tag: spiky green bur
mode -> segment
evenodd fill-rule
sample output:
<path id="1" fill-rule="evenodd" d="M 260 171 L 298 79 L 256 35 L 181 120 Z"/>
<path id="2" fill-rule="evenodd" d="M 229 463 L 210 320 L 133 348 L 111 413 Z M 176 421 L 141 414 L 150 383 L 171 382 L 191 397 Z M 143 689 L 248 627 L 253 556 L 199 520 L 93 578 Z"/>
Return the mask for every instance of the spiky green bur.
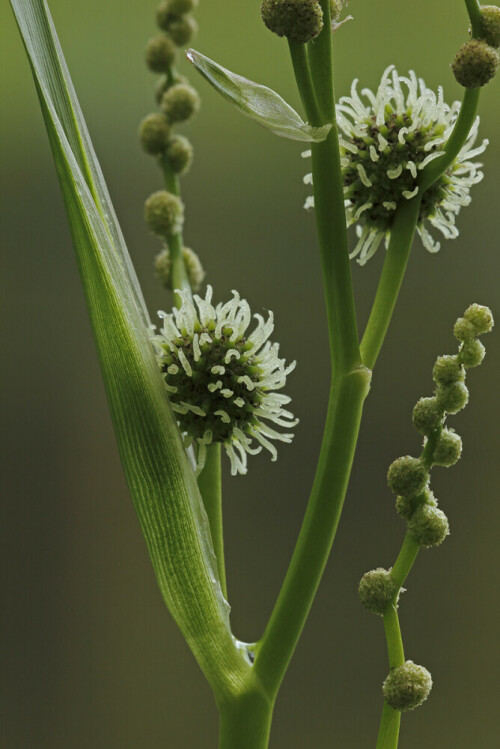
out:
<path id="1" fill-rule="evenodd" d="M 175 60 L 176 52 L 176 47 L 172 40 L 165 35 L 161 35 L 150 39 L 146 47 L 145 57 L 147 66 L 152 72 L 159 73 L 163 73 L 167 72 Z"/>
<path id="2" fill-rule="evenodd" d="M 184 263 L 191 288 L 195 293 L 199 291 L 206 275 L 198 255 L 190 248 L 184 247 L 182 251 Z M 162 285 L 169 290 L 173 291 L 171 278 L 172 266 L 171 258 L 169 249 L 166 248 L 156 256 L 154 264 L 156 276 Z"/>
<path id="3" fill-rule="evenodd" d="M 269 30 L 281 37 L 285 37 L 292 41 L 306 43 L 318 36 L 323 27 L 323 12 L 317 0 L 263 0 L 261 7 L 262 19 Z"/>
<path id="4" fill-rule="evenodd" d="M 160 106 L 163 112 L 169 121 L 173 123 L 183 122 L 189 120 L 199 111 L 200 105 L 200 99 L 199 95 L 195 89 L 189 85 L 180 83 L 168 88 L 162 97 Z"/>
<path id="5" fill-rule="evenodd" d="M 438 508 L 425 504 L 417 508 L 411 517 L 408 522 L 408 531 L 416 543 L 421 546 L 429 548 L 441 544 L 449 533 L 449 523 L 446 514 Z"/>
<path id="6" fill-rule="evenodd" d="M 429 480 L 429 475 L 428 470 L 424 463 L 419 459 L 409 456 L 403 456 L 395 460 L 389 468 L 387 476 L 389 488 L 396 494 L 407 496 L 416 496 L 423 492 L 427 485 Z"/>
<path id="7" fill-rule="evenodd" d="M 144 151 L 151 155 L 159 155 L 165 151 L 169 142 L 170 136 L 170 126 L 168 121 L 164 115 L 159 113 L 152 113 L 143 119 L 139 128 L 139 140 Z"/>
<path id="8" fill-rule="evenodd" d="M 452 69 L 457 82 L 465 88 L 472 89 L 482 87 L 491 81 L 496 74 L 499 66 L 499 55 L 496 49 L 482 40 L 473 39 L 463 44 L 456 56 L 452 64 Z"/>
<path id="9" fill-rule="evenodd" d="M 493 5 L 486 5 L 481 6 L 482 24 L 482 29 L 481 38 L 489 45 L 496 48 L 500 47 L 500 8 Z"/>
<path id="10" fill-rule="evenodd" d="M 396 594 L 398 590 L 398 586 L 391 576 L 390 571 L 381 568 L 377 568 L 366 573 L 362 577 L 358 588 L 358 592 L 362 605 L 369 611 L 378 615 L 384 614 L 390 602 Z"/>
<path id="11" fill-rule="evenodd" d="M 430 672 L 422 666 L 417 665 L 412 661 L 408 660 L 402 666 L 392 669 L 383 684 L 383 691 L 384 697 L 388 704 L 394 709 L 400 711 L 405 711 L 412 710 L 421 705 L 428 697 L 432 688 L 432 678 Z"/>
<path id="12" fill-rule="evenodd" d="M 146 222 L 151 231 L 158 236 L 164 238 L 177 234 L 182 228 L 184 220 L 184 207 L 182 201 L 176 196 L 166 191 L 159 191 L 154 193 L 146 200 L 144 212 Z"/>

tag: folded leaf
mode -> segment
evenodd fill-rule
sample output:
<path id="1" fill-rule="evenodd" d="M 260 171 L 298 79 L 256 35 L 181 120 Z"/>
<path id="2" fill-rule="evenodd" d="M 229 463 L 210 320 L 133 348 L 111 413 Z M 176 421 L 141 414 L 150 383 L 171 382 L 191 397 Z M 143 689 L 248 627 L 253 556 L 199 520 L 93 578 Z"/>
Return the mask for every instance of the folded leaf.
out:
<path id="1" fill-rule="evenodd" d="M 228 606 L 221 593 L 207 519 L 194 474 L 188 463 L 176 423 L 168 402 L 148 334 L 149 317 L 76 97 L 45 0 L 11 0 L 30 62 L 62 190 L 94 333 L 123 466 L 162 594 L 172 614 L 216 693 L 224 696 L 246 674 L 248 667 L 235 645 L 229 626 Z"/>
<path id="2" fill-rule="evenodd" d="M 189 49 L 186 53 L 188 59 L 219 93 L 234 104 L 239 111 L 275 134 L 289 139 L 306 142 L 320 142 L 325 140 L 331 127 L 331 123 L 320 127 L 313 127 L 304 122 L 296 111 L 281 98 L 275 91 L 236 74 L 224 68 L 217 63 L 193 49 Z"/>

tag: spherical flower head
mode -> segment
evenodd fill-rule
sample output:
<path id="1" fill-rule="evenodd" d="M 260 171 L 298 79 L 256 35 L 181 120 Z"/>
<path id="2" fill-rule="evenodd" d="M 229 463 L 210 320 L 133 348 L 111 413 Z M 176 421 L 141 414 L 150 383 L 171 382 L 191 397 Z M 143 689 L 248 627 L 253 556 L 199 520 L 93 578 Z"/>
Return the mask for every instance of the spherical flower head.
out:
<path id="1" fill-rule="evenodd" d="M 464 312 L 464 319 L 468 321 L 473 325 L 475 332 L 475 336 L 479 336 L 492 331 L 494 324 L 494 319 L 491 311 L 488 307 L 477 304 L 473 304 Z"/>
<path id="2" fill-rule="evenodd" d="M 444 102 L 442 88 L 435 94 L 411 70 L 408 77 L 399 76 L 393 65 L 386 69 L 376 93 L 365 88 L 358 94 L 356 81 L 352 84 L 350 96 L 340 98 L 337 108 L 346 211 L 348 226 L 356 225 L 358 241 L 351 255 L 362 265 L 374 254 L 382 241 L 388 246 L 396 209 L 399 203 L 418 194 L 418 181 L 420 173 L 431 161 L 442 156 L 460 109 L 459 101 L 449 106 Z M 425 248 L 432 253 L 438 251 L 441 245 L 434 240 L 428 228 L 428 223 L 448 239 L 457 237 L 456 217 L 462 207 L 470 203 L 470 188 L 483 178 L 479 163 L 473 162 L 474 157 L 486 150 L 487 140 L 475 148 L 479 122 L 477 118 L 464 146 L 445 173 L 424 193 L 420 208 L 417 229 Z M 314 207 L 313 198 L 307 198 L 305 207 Z M 311 183 L 313 175 L 306 175 L 305 182 Z"/>
<path id="3" fill-rule="evenodd" d="M 410 456 L 403 456 L 395 460 L 389 468 L 387 476 L 389 488 L 396 494 L 409 497 L 416 496 L 423 492 L 427 485 L 429 480 L 429 474 L 427 468 L 421 460 Z"/>
<path id="4" fill-rule="evenodd" d="M 183 305 L 169 314 L 160 313 L 164 323 L 160 334 L 152 337 L 169 398 L 187 445 L 195 444 L 199 470 L 204 466 L 206 446 L 212 443 L 222 443 L 229 458 L 233 475 L 247 472 L 247 456 L 260 452 L 263 446 L 270 452 L 273 460 L 277 460 L 277 450 L 271 439 L 291 443 L 293 434 L 277 432 L 273 425 L 289 429 L 299 423 L 285 407 L 292 399 L 276 391 L 284 387 L 288 374 L 295 368 L 295 362 L 288 365 L 278 356 L 279 345 L 268 341 L 274 327 L 272 312 L 267 319 L 255 314 L 257 325 L 252 332 L 248 331 L 252 315 L 248 304 L 236 291 L 227 303 L 212 306 L 212 289 L 209 285 L 204 299 L 196 295 L 192 301 L 184 292 L 177 291 Z"/>
<path id="5" fill-rule="evenodd" d="M 285 37 L 290 40 L 302 43 L 306 43 L 318 36 L 323 27 L 323 13 L 318 0 L 263 0 L 261 8 L 262 19 L 269 30 L 281 37 Z"/>
<path id="6" fill-rule="evenodd" d="M 475 330 L 475 326 L 469 321 L 462 317 L 457 319 L 454 326 L 453 333 L 456 339 L 461 342 L 466 342 L 474 339 L 476 334 Z"/>
<path id="7" fill-rule="evenodd" d="M 184 220 L 184 207 L 182 201 L 176 196 L 166 191 L 158 191 L 150 196 L 145 203 L 145 220 L 151 231 L 158 236 L 165 238 L 176 234 L 181 230 Z"/>
<path id="8" fill-rule="evenodd" d="M 486 351 L 485 346 L 478 340 L 474 339 L 463 342 L 459 353 L 460 359 L 465 367 L 468 368 L 479 366 L 483 361 Z"/>
<path id="9" fill-rule="evenodd" d="M 198 25 L 195 20 L 195 19 L 190 16 L 182 16 L 172 20 L 168 26 L 168 33 L 174 44 L 180 47 L 185 47 L 190 43 L 198 31 Z"/>
<path id="10" fill-rule="evenodd" d="M 442 424 L 443 418 L 443 413 L 439 406 L 435 397 L 428 397 L 424 398 L 420 398 L 413 409 L 412 418 L 415 427 L 422 435 L 428 435 Z"/>
<path id="11" fill-rule="evenodd" d="M 173 172 L 179 175 L 187 173 L 192 163 L 193 157 L 193 146 L 187 138 L 181 135 L 175 134 L 169 141 L 166 150 L 166 156 L 169 164 Z"/>
<path id="12" fill-rule="evenodd" d="M 158 73 L 165 73 L 175 61 L 176 49 L 175 45 L 171 39 L 164 35 L 151 38 L 146 47 L 145 57 L 148 68 L 152 71 Z"/>
<path id="13" fill-rule="evenodd" d="M 453 382 L 463 381 L 465 377 L 465 371 L 457 355 L 444 355 L 438 357 L 433 368 L 433 378 L 437 385 L 446 384 Z"/>
<path id="14" fill-rule="evenodd" d="M 166 6 L 167 11 L 173 14 L 178 15 L 183 15 L 191 12 L 197 8 L 198 4 L 198 0 L 166 0 L 166 2 L 162 3 L 160 7 Z"/>
<path id="15" fill-rule="evenodd" d="M 191 289 L 195 292 L 199 291 L 206 275 L 198 255 L 190 248 L 184 247 L 182 251 L 187 274 Z M 165 288 L 172 290 L 171 273 L 171 256 L 167 247 L 156 256 L 154 264 L 155 272 L 158 279 Z"/>
<path id="16" fill-rule="evenodd" d="M 481 6 L 482 24 L 482 31 L 481 38 L 489 45 L 496 48 L 500 47 L 500 8 L 494 5 L 486 5 Z"/>
<path id="17" fill-rule="evenodd" d="M 378 568 L 365 573 L 359 584 L 358 592 L 362 605 L 370 612 L 380 615 L 384 614 L 391 600 L 397 592 L 398 587 L 391 575 L 389 571 L 382 568 Z"/>
<path id="18" fill-rule="evenodd" d="M 460 458 L 462 450 L 462 441 L 460 436 L 452 429 L 447 428 L 442 430 L 433 452 L 433 463 L 438 466 L 449 467 L 455 464 Z"/>
<path id="19" fill-rule="evenodd" d="M 400 516 L 406 520 L 409 520 L 417 508 L 424 504 L 426 504 L 432 507 L 437 507 L 437 501 L 432 491 L 427 487 L 423 492 L 415 497 L 408 497 L 400 495 L 396 499 L 396 510 Z"/>
<path id="20" fill-rule="evenodd" d="M 195 89 L 188 84 L 179 83 L 167 89 L 162 98 L 161 103 L 161 109 L 171 123 L 183 122 L 188 120 L 197 113 L 200 107 L 200 99 L 199 95 Z"/>
<path id="21" fill-rule="evenodd" d="M 400 711 L 406 711 L 414 709 L 422 704 L 428 697 L 432 688 L 432 677 L 428 670 L 408 660 L 401 666 L 392 669 L 383 684 L 383 691 L 384 697 L 388 704 L 394 709 Z"/>
<path id="22" fill-rule="evenodd" d="M 452 64 L 452 69 L 457 82 L 464 87 L 469 89 L 473 89 L 481 87 L 489 83 L 496 74 L 499 64 L 499 55 L 496 49 L 482 40 L 472 39 L 463 44 L 456 56 Z"/>
<path id="23" fill-rule="evenodd" d="M 141 145 L 145 152 L 151 155 L 158 155 L 162 153 L 166 150 L 170 136 L 170 126 L 168 121 L 165 116 L 159 113 L 153 113 L 144 118 L 139 127 L 139 138 Z"/>
<path id="24" fill-rule="evenodd" d="M 415 510 L 408 522 L 408 531 L 417 544 L 424 547 L 433 547 L 441 544 L 449 533 L 449 525 L 448 520 L 444 512 L 437 508 L 427 504 L 423 504 Z"/>
<path id="25" fill-rule="evenodd" d="M 466 386 L 463 382 L 457 381 L 459 382 L 452 382 L 447 384 L 439 385 L 436 391 L 436 396 L 439 407 L 444 411 L 451 414 L 455 414 L 461 410 L 467 405 L 469 397 L 469 392 Z"/>

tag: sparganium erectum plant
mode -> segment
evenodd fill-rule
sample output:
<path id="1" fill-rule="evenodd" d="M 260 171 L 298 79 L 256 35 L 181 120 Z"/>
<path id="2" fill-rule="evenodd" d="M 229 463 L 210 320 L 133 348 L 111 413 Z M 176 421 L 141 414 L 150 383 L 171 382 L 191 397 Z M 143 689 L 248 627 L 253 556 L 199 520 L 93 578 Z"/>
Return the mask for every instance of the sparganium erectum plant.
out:
<path id="1" fill-rule="evenodd" d="M 144 203 L 144 221 L 160 247 L 151 265 L 166 294 L 162 311 L 150 317 L 77 100 L 46 0 L 10 0 L 28 55 L 63 194 L 124 471 L 163 598 L 212 689 L 220 716 L 219 749 L 268 749 L 276 697 L 307 618 L 335 538 L 353 462 L 365 399 L 393 314 L 416 233 L 429 253 L 440 251 L 436 231 L 446 240 L 458 238 L 462 215 L 484 175 L 478 157 L 489 158 L 477 114 L 481 89 L 493 80 L 499 66 L 500 8 L 470 0 L 457 0 L 457 11 L 463 11 L 464 40 L 450 67 L 463 92 L 462 100 L 448 104 L 442 88 L 430 89 L 416 71 L 401 76 L 393 63 L 383 70 L 377 90 L 361 88 L 355 79 L 348 95 L 335 99 L 333 51 L 337 37 L 350 27 L 343 0 L 262 0 L 262 34 L 274 33 L 276 45 L 287 45 L 303 109 L 301 115 L 272 89 L 234 73 L 192 48 L 198 32 L 198 0 L 163 0 L 156 10 L 156 31 L 146 44 L 145 63 L 158 79 L 151 112 L 139 115 L 139 145 L 158 167 L 158 177 Z M 292 140 L 309 165 L 304 181 L 312 193 L 304 201 L 314 221 L 322 269 L 331 364 L 330 394 L 325 409 L 325 428 L 305 516 L 281 590 L 262 637 L 250 645 L 239 640 L 230 623 L 222 525 L 221 460 L 227 460 L 232 482 L 252 469 L 253 455 L 266 451 L 274 462 L 301 426 L 289 409 L 288 379 L 296 365 L 283 357 L 275 338 L 273 312 L 254 313 L 239 291 L 220 298 L 216 278 L 204 288 L 206 268 L 210 275 L 210 252 L 185 247 L 184 232 L 190 218 L 181 189 L 183 177 L 190 171 L 197 153 L 182 128 L 199 115 L 204 83 L 197 72 L 236 109 L 277 136 Z M 398 614 L 404 584 L 420 550 L 440 546 L 454 526 L 440 507 L 429 482 L 433 468 L 455 466 L 462 454 L 462 440 L 447 421 L 464 408 L 481 374 L 468 372 L 482 363 L 486 350 L 480 339 L 494 328 L 490 308 L 473 303 L 454 324 L 457 352 L 437 357 L 433 369 L 434 392 L 419 399 L 411 412 L 413 424 L 423 442 L 420 452 L 396 458 L 388 468 L 387 481 L 406 531 L 400 552 L 391 568 L 375 567 L 359 583 L 360 602 L 370 612 L 382 617 L 388 650 L 388 671 L 373 699 L 384 700 L 380 728 L 371 745 L 377 749 L 397 749 L 401 716 L 429 699 L 433 682 L 429 669 L 406 658 Z M 385 257 L 365 332 L 360 337 L 351 274 L 353 257 L 362 266 L 377 252 Z M 314 391 L 314 351 L 300 340 L 292 354 L 308 370 Z M 333 733 L 325 746 L 355 747 L 354 738 Z M 439 491 L 440 504 L 448 508 L 445 491 Z M 374 260 L 363 272 L 376 273 Z M 457 310 L 447 310 L 450 324 Z"/>

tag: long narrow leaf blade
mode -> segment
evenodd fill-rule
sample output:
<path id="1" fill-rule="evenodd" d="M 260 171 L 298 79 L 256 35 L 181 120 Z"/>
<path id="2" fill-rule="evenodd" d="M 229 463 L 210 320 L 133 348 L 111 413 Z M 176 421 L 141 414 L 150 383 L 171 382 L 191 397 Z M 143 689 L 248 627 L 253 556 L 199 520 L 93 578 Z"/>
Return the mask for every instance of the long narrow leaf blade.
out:
<path id="1" fill-rule="evenodd" d="M 248 666 L 234 644 L 229 625 L 227 604 L 221 594 L 208 524 L 193 472 L 189 466 L 149 340 L 147 312 L 76 97 L 45 0 L 11 0 L 30 62 L 62 190 L 94 333 L 123 466 L 163 597 L 216 693 L 222 694 L 243 676 Z"/>
<path id="2" fill-rule="evenodd" d="M 320 142 L 325 140 L 331 127 L 331 123 L 320 127 L 313 127 L 304 122 L 297 112 L 289 105 L 273 90 L 234 73 L 224 68 L 214 61 L 193 49 L 189 49 L 186 54 L 188 59 L 206 79 L 221 95 L 232 103 L 241 113 L 250 118 L 276 135 L 290 139 L 305 142 Z"/>

